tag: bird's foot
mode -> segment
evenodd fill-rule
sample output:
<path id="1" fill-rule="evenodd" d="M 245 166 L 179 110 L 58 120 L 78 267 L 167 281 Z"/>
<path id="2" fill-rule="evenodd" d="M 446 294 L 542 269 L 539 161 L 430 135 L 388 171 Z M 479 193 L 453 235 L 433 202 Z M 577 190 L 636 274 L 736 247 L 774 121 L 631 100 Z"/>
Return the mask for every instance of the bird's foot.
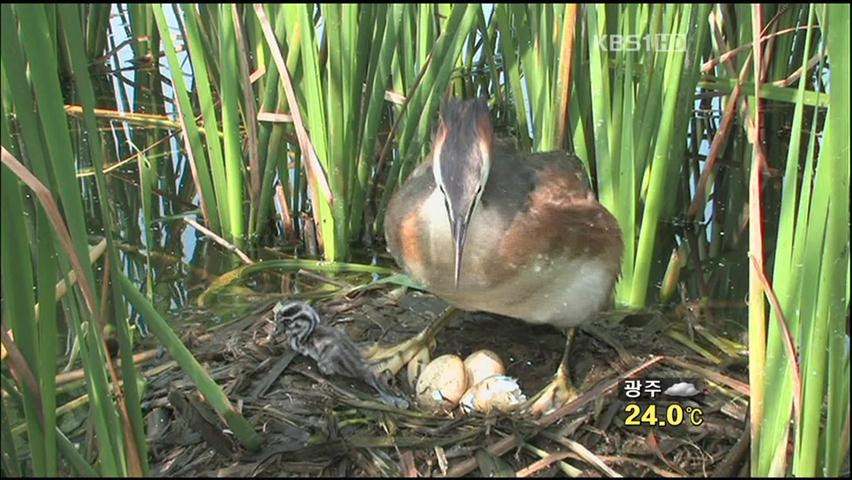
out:
<path id="1" fill-rule="evenodd" d="M 423 349 L 427 349 L 434 345 L 434 339 L 437 334 L 449 320 L 456 309 L 449 308 L 429 324 L 425 329 L 415 336 L 403 342 L 391 347 L 382 347 L 375 345 L 363 352 L 368 367 L 378 376 L 388 375 L 393 377 Z"/>
<path id="2" fill-rule="evenodd" d="M 560 366 L 553 380 L 535 395 L 519 407 L 520 411 L 536 417 L 550 413 L 578 397 L 578 393 L 572 384 L 568 376 L 567 370 Z"/>

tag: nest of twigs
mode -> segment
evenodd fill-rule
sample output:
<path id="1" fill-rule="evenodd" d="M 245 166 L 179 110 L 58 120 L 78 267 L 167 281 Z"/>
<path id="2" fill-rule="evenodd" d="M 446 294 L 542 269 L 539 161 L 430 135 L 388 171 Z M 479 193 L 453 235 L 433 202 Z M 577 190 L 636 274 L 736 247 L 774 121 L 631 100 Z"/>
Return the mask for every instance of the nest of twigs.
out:
<path id="1" fill-rule="evenodd" d="M 571 375 L 582 396 L 541 419 L 503 413 L 435 415 L 420 411 L 414 401 L 408 410 L 395 409 L 378 401 L 374 390 L 352 379 L 321 376 L 312 360 L 297 355 L 277 337 L 262 310 L 213 333 L 194 338 L 189 331 L 183 338 L 231 400 L 266 439 L 260 452 L 248 452 L 239 446 L 215 412 L 199 396 L 191 381 L 165 357 L 149 373 L 149 387 L 145 402 L 149 447 L 154 475 L 161 476 L 516 476 L 684 476 L 737 475 L 747 471 L 747 390 L 743 365 L 735 357 L 714 365 L 677 339 L 688 335 L 685 321 L 673 314 L 647 313 L 600 320 L 577 333 L 571 353 Z M 484 347 L 501 353 L 510 375 L 517 378 L 525 393 L 532 394 L 549 381 L 562 354 L 563 337 L 560 331 L 489 314 L 462 312 L 438 335 L 435 356 L 450 352 L 463 356 Z M 374 291 L 354 298 L 315 303 L 325 322 L 345 330 L 355 342 L 392 344 L 413 336 L 446 306 L 428 294 L 409 293 L 398 301 Z M 676 402 L 684 408 L 701 408 L 703 422 L 696 426 L 685 420 L 680 426 L 626 425 L 630 400 L 620 395 L 624 379 L 641 377 L 699 379 L 703 394 L 681 401 L 655 400 L 658 410 Z M 413 399 L 401 372 L 396 386 Z M 681 335 L 669 335 L 673 328 L 682 330 Z"/>

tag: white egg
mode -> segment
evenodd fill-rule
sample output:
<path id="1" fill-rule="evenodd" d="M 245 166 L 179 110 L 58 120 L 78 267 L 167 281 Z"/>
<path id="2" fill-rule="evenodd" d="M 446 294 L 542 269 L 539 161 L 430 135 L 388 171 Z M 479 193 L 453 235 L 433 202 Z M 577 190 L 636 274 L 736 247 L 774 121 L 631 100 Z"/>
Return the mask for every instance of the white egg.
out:
<path id="1" fill-rule="evenodd" d="M 468 377 L 470 386 L 473 386 L 485 379 L 494 375 L 501 375 L 505 374 L 505 367 L 499 356 L 495 353 L 489 350 L 480 350 L 471 354 L 464 360 L 464 364 Z"/>
<path id="2" fill-rule="evenodd" d="M 417 381 L 415 394 L 421 407 L 432 412 L 449 412 L 454 409 L 469 384 L 462 359 L 456 355 L 448 354 L 436 358 L 426 366 Z"/>
<path id="3" fill-rule="evenodd" d="M 466 413 L 476 411 L 487 413 L 494 409 L 506 413 L 525 401 L 526 397 L 521 390 L 516 379 L 503 375 L 493 375 L 476 384 L 466 391 L 460 401 L 462 410 Z"/>

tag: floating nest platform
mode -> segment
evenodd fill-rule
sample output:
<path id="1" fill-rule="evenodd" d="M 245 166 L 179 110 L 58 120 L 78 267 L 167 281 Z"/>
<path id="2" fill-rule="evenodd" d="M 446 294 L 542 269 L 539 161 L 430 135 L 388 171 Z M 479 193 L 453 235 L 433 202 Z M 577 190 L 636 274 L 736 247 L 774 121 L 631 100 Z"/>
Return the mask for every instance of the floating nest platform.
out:
<path id="1" fill-rule="evenodd" d="M 271 337 L 272 326 L 261 310 L 212 332 L 194 336 L 193 331 L 206 332 L 200 313 L 196 322 L 189 316 L 184 341 L 236 406 L 264 437 L 263 447 L 254 453 L 241 449 L 216 413 L 202 400 L 191 381 L 167 356 L 147 366 L 148 388 L 144 403 L 153 476 L 424 476 L 702 476 L 747 474 L 748 434 L 746 417 L 748 396 L 744 355 L 725 355 L 707 334 L 697 335 L 678 311 L 606 315 L 577 333 L 571 353 L 571 375 L 582 396 L 549 415 L 536 419 L 518 414 L 503 413 L 434 415 L 419 410 L 414 402 L 409 410 L 399 410 L 379 402 L 374 390 L 352 379 L 322 376 L 312 360 L 297 355 L 280 339 Z M 459 312 L 438 336 L 433 358 L 448 352 L 463 356 L 483 348 L 498 352 L 528 397 L 549 382 L 561 357 L 565 337 L 559 330 L 485 313 Z M 446 304 L 427 293 L 409 292 L 396 299 L 388 290 L 369 290 L 353 298 L 339 298 L 314 303 L 324 322 L 345 330 L 355 342 L 391 344 L 410 338 L 446 308 Z M 620 393 L 626 378 L 697 379 L 703 394 L 683 400 L 654 400 L 660 416 L 674 402 L 684 409 L 700 409 L 702 423 L 694 426 L 687 418 L 679 425 L 653 426 L 634 417 L 641 425 L 628 425 L 631 400 Z M 404 369 L 395 380 L 397 388 L 413 400 Z M 644 411 L 649 402 L 637 402 Z"/>

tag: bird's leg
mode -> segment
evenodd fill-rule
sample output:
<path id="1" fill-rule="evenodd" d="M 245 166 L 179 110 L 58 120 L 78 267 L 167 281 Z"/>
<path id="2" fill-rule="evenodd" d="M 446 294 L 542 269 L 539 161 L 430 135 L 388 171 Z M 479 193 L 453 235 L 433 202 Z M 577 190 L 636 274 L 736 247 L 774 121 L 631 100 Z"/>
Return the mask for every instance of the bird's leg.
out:
<path id="1" fill-rule="evenodd" d="M 564 351 L 556 373 L 553 380 L 537 394 L 520 407 L 521 410 L 536 416 L 548 413 L 560 407 L 578 396 L 577 391 L 571 382 L 568 364 L 568 360 L 575 332 L 575 328 L 570 328 L 566 330 L 566 341 Z"/>
<path id="2" fill-rule="evenodd" d="M 382 375 L 386 372 L 390 372 L 391 376 L 395 376 L 420 350 L 427 347 L 441 329 L 445 326 L 456 311 L 454 307 L 449 307 L 439 316 L 430 322 L 428 326 L 415 336 L 393 347 L 375 347 L 364 353 L 365 358 L 370 369 L 378 375 Z"/>

